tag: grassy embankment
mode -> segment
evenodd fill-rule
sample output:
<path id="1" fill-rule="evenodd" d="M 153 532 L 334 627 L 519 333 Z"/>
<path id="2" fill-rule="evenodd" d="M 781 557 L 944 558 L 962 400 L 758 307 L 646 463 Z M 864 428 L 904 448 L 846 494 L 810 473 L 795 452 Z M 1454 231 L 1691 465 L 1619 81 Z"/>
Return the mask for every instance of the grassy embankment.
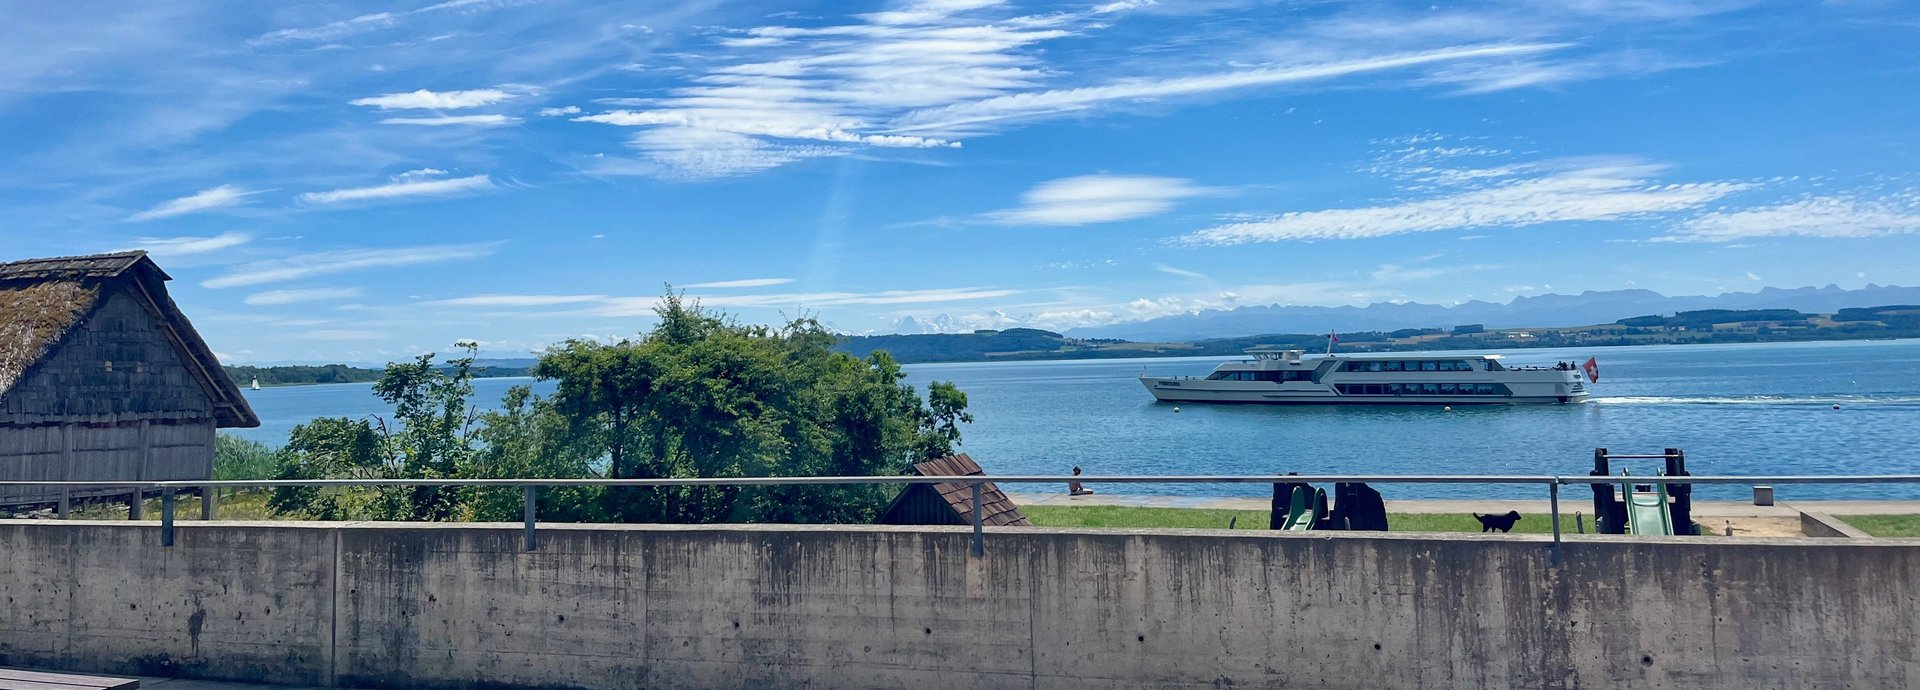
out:
<path id="1" fill-rule="evenodd" d="M 1920 537 L 1920 515 L 1854 515 L 1850 516 L 1836 516 L 1843 521 L 1876 537 Z"/>
<path id="2" fill-rule="evenodd" d="M 1266 511 L 1213 509 L 1110 506 L 1024 506 L 1021 510 L 1039 527 L 1227 529 L 1265 530 L 1269 521 Z M 1479 522 L 1467 514 L 1427 514 L 1401 513 L 1388 515 L 1392 531 L 1421 532 L 1480 532 Z M 222 497 L 219 503 L 219 520 L 276 520 L 266 507 L 267 492 L 253 491 Z M 1895 515 L 1891 516 L 1849 516 L 1846 521 L 1876 536 L 1920 536 L 1920 516 Z M 125 503 L 91 505 L 75 511 L 76 519 L 126 519 Z M 1528 515 L 1515 525 L 1515 533 L 1551 533 L 1551 521 L 1544 516 Z M 178 500 L 175 513 L 185 521 L 199 518 L 199 498 L 185 495 Z M 144 519 L 158 520 L 160 512 L 159 499 L 149 499 L 146 504 Z M 1563 521 L 1563 530 L 1574 531 L 1570 518 Z"/>
<path id="3" fill-rule="evenodd" d="M 1139 507 L 1121 506 L 1025 506 L 1021 509 L 1036 526 L 1059 527 L 1129 528 L 1204 528 L 1225 529 L 1231 522 L 1236 529 L 1266 530 L 1270 516 L 1266 511 L 1250 510 Z M 1388 523 L 1393 531 L 1462 532 L 1479 532 L 1480 523 L 1468 514 L 1389 514 Z M 1514 532 L 1529 533 L 1551 533 L 1551 520 L 1545 516 L 1527 515 L 1515 525 Z M 1563 522 L 1563 529 L 1571 533 L 1573 526 L 1570 517 Z"/>

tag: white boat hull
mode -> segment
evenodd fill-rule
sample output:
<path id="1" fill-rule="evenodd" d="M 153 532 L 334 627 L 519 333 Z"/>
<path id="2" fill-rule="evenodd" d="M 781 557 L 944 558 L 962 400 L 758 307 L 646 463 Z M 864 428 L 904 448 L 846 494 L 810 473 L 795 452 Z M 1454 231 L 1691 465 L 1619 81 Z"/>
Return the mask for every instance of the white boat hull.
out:
<path id="1" fill-rule="evenodd" d="M 1255 361 L 1224 364 L 1207 378 L 1140 376 L 1141 382 L 1156 399 L 1165 402 L 1211 403 L 1354 405 L 1450 405 L 1559 404 L 1583 402 L 1590 397 L 1581 371 L 1571 366 L 1509 368 L 1496 364 L 1497 356 L 1482 355 L 1436 356 L 1333 356 L 1303 359 L 1295 352 L 1282 351 L 1277 357 L 1266 351 L 1252 350 L 1258 357 Z"/>
<path id="2" fill-rule="evenodd" d="M 1590 396 L 1589 392 L 1568 390 L 1563 394 L 1559 387 L 1545 387 L 1530 394 L 1524 387 L 1508 386 L 1515 389 L 1512 395 L 1499 396 L 1391 395 L 1341 394 L 1324 385 L 1316 386 L 1317 390 L 1281 390 L 1271 385 L 1259 386 L 1257 382 L 1212 382 L 1196 379 L 1141 377 L 1141 381 L 1159 402 L 1246 404 L 1393 405 L 1484 405 L 1577 403 L 1586 401 Z M 1215 384 L 1208 386 L 1198 386 L 1193 384 Z"/>

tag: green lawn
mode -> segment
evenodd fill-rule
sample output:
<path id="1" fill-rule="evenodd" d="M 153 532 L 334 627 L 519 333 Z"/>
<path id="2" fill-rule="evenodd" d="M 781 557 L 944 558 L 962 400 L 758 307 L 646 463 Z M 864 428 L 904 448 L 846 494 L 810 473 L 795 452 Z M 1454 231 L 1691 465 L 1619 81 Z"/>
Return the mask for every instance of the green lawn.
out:
<path id="1" fill-rule="evenodd" d="M 1025 506 L 1020 509 L 1036 526 L 1118 528 L 1205 528 L 1226 529 L 1232 522 L 1237 529 L 1267 530 L 1269 517 L 1267 511 L 1111 506 Z M 1479 522 L 1468 514 L 1389 514 L 1388 521 L 1393 531 L 1478 532 L 1481 528 Z M 1551 521 L 1546 515 L 1526 515 L 1516 524 L 1514 531 L 1520 533 L 1551 533 Z M 1566 517 L 1562 525 L 1564 532 L 1573 532 L 1572 518 Z"/>
<path id="2" fill-rule="evenodd" d="M 1876 537 L 1920 537 L 1920 515 L 1856 515 L 1852 516 L 1837 516 L 1843 521 Z"/>

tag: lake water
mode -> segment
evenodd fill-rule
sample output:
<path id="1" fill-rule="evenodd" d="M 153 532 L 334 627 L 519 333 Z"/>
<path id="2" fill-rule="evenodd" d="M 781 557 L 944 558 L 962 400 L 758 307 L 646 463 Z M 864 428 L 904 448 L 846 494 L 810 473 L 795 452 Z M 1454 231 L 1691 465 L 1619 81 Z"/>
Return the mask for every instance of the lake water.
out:
<path id="1" fill-rule="evenodd" d="M 1621 453 L 1656 453 L 1669 446 L 1683 449 L 1694 474 L 1865 474 L 1920 473 L 1920 340 L 1813 343 L 1628 347 L 1506 351 L 1510 365 L 1599 358 L 1602 375 L 1591 402 L 1576 405 L 1441 408 L 1419 407 L 1224 406 L 1156 403 L 1135 378 L 1139 373 L 1203 375 L 1230 357 L 930 364 L 907 366 L 913 384 L 950 379 L 967 393 L 975 422 L 964 430 L 964 450 L 996 474 L 1062 474 L 1077 464 L 1090 474 L 1554 474 L 1586 474 L 1595 446 Z M 283 443 L 294 425 L 316 416 L 355 416 L 388 412 L 364 384 L 272 388 L 247 392 L 264 425 L 234 433 L 273 444 Z M 1920 486 L 1779 486 L 1780 498 L 1920 497 Z M 1516 487 L 1382 486 L 1383 494 L 1399 497 L 1541 497 L 1541 489 Z M 1129 486 L 1109 490 L 1145 494 L 1262 495 L 1259 487 L 1220 485 Z M 528 379 L 476 380 L 476 401 L 495 402 L 509 386 L 529 383 Z M 1708 498 L 1745 498 L 1746 489 L 1702 486 L 1697 493 Z M 1658 461 L 1626 461 L 1635 475 L 1652 474 Z M 1570 492 L 1570 501 L 1589 495 L 1582 489 Z"/>

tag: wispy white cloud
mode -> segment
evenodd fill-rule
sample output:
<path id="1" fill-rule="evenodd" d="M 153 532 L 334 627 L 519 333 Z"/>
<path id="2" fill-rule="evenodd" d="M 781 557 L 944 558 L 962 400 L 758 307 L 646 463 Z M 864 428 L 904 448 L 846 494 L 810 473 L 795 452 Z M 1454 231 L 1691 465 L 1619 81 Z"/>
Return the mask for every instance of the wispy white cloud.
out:
<path id="1" fill-rule="evenodd" d="M 332 204 L 357 201 L 380 200 L 426 196 L 443 196 L 489 189 L 494 186 L 489 176 L 485 174 L 458 178 L 438 179 L 426 179 L 419 176 L 402 176 L 387 184 L 366 187 L 338 189 L 300 194 L 299 201 L 312 204 Z"/>
<path id="2" fill-rule="evenodd" d="M 438 92 L 422 89 L 410 92 L 391 93 L 352 100 L 349 104 L 378 108 L 382 110 L 405 109 L 428 109 L 439 110 L 473 108 L 502 102 L 514 98 L 514 94 L 496 89 L 484 89 L 445 91 Z"/>
<path id="3" fill-rule="evenodd" d="M 483 258 L 496 252 L 500 244 L 496 242 L 469 244 L 431 245 L 377 249 L 360 249 L 318 252 L 280 259 L 241 264 L 221 275 L 201 282 L 202 287 L 217 289 L 274 283 L 377 268 L 390 268 Z"/>
<path id="4" fill-rule="evenodd" d="M 499 126 L 517 123 L 519 119 L 499 114 L 479 114 L 477 115 L 465 115 L 422 117 L 401 117 L 380 119 L 381 124 L 425 126 Z"/>
<path id="5" fill-rule="evenodd" d="M 1187 235 L 1181 240 L 1191 245 L 1227 245 L 1294 240 L 1360 239 L 1427 231 L 1525 227 L 1547 223 L 1610 220 L 1691 210 L 1756 185 L 1729 181 L 1669 183 L 1654 180 L 1665 170 L 1659 165 L 1625 160 L 1579 166 L 1529 177 L 1499 180 L 1481 187 L 1420 200 L 1370 207 L 1291 212 L 1263 219 L 1219 225 Z"/>
<path id="6" fill-rule="evenodd" d="M 913 111 L 893 121 L 892 129 L 901 132 L 969 132 L 987 123 L 1075 112 L 1113 102 L 1201 95 L 1239 89 L 1332 79 L 1363 73 L 1407 68 L 1439 63 L 1541 53 L 1566 47 L 1557 43 L 1530 43 L 1461 46 L 1443 49 L 1310 64 L 1277 66 L 1171 78 L 1141 79 L 1104 85 L 1013 94 Z"/>
<path id="7" fill-rule="evenodd" d="M 1177 268 L 1161 263 L 1155 263 L 1151 267 L 1157 271 L 1173 275 L 1202 280 L 1211 280 L 1211 276 L 1195 271 Z"/>
<path id="8" fill-rule="evenodd" d="M 316 329 L 299 333 L 299 337 L 308 340 L 337 341 L 385 340 L 393 336 L 393 332 L 367 329 Z"/>
<path id="9" fill-rule="evenodd" d="M 249 41 L 249 45 L 260 46 L 284 42 L 312 42 L 337 40 L 356 34 L 400 26 L 407 18 L 458 9 L 475 9 L 500 4 L 497 0 L 448 0 L 411 10 L 397 12 L 387 11 L 358 15 L 350 18 L 309 27 L 295 27 L 276 30 L 259 36 Z"/>
<path id="10" fill-rule="evenodd" d="M 1190 180 L 1179 178 L 1099 174 L 1057 179 L 1040 184 L 1023 194 L 1021 206 L 986 214 L 987 221 L 1009 225 L 1080 225 L 1128 220 L 1165 213 L 1178 200 L 1210 193 L 1208 189 L 1194 185 Z"/>
<path id="11" fill-rule="evenodd" d="M 537 307 L 600 303 L 613 298 L 606 295 L 539 295 L 517 294 L 485 294 L 454 298 L 427 301 L 423 304 L 445 306 L 506 307 Z"/>
<path id="12" fill-rule="evenodd" d="M 538 114 L 543 117 L 555 117 L 571 115 L 575 115 L 583 112 L 580 107 L 572 105 L 561 107 L 553 107 L 543 108 L 538 111 Z"/>
<path id="13" fill-rule="evenodd" d="M 254 293 L 243 298 L 245 304 L 258 306 L 292 304 L 296 303 L 354 298 L 362 295 L 362 289 L 355 287 L 346 287 L 342 288 L 320 288 L 273 290 Z"/>
<path id="14" fill-rule="evenodd" d="M 137 247 L 158 255 L 171 256 L 180 256 L 201 254 L 244 245 L 252 241 L 252 235 L 240 232 L 226 232 L 215 236 L 207 237 L 189 236 L 166 238 L 143 238 L 138 242 Z"/>
<path id="15" fill-rule="evenodd" d="M 1725 242 L 1764 237 L 1796 237 L 1857 238 L 1920 233 L 1920 190 L 1907 190 L 1875 198 L 1862 195 L 1840 195 L 1808 196 L 1789 202 L 1744 209 L 1715 211 L 1682 221 L 1670 235 L 1653 239 L 1665 242 Z"/>
<path id="16" fill-rule="evenodd" d="M 795 280 L 791 278 L 755 278 L 687 284 L 679 287 L 693 289 L 749 288 L 773 286 L 793 283 Z"/>
<path id="17" fill-rule="evenodd" d="M 171 217 L 236 205 L 244 202 L 250 193 L 234 185 L 223 185 L 201 191 L 189 196 L 173 199 L 132 215 L 129 220 L 137 222 Z"/>

